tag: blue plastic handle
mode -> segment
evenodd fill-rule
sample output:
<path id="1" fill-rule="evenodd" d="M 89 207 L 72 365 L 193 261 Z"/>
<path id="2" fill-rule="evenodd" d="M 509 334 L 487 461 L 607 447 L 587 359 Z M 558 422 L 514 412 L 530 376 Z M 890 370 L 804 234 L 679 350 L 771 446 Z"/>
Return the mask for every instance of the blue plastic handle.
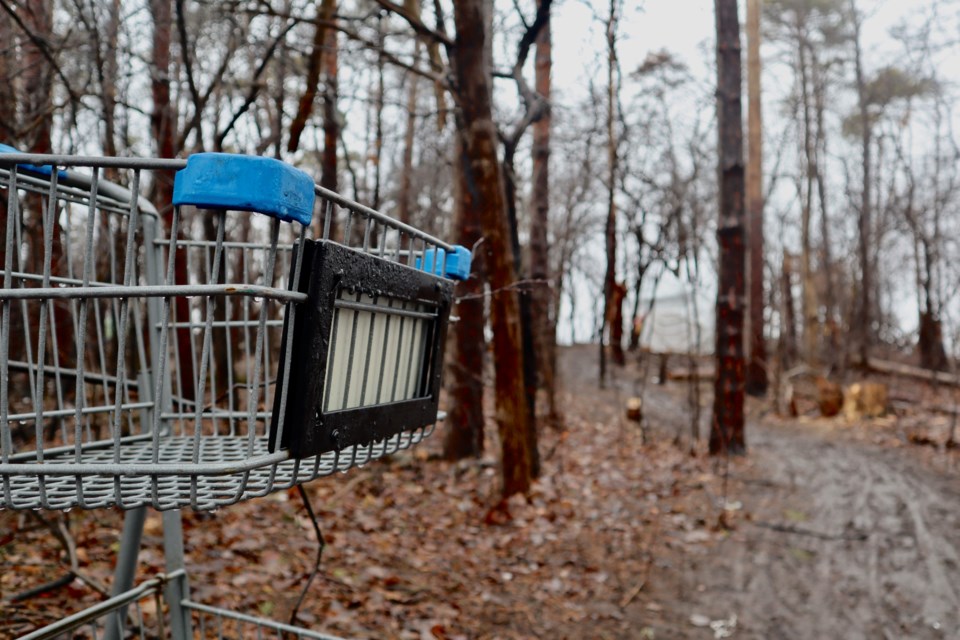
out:
<path id="1" fill-rule="evenodd" d="M 438 275 L 442 275 L 453 280 L 465 280 L 469 278 L 472 256 L 470 251 L 462 246 L 456 245 L 453 252 L 448 253 L 442 248 L 437 249 L 431 248 L 425 251 L 422 259 L 417 257 L 416 268 Z M 443 268 L 445 273 L 440 273 Z M 446 261 L 444 265 L 444 257 L 446 257 Z"/>
<path id="2" fill-rule="evenodd" d="M 191 205 L 202 208 L 252 211 L 271 216 L 287 222 L 297 221 L 304 225 L 311 224 L 315 197 L 313 180 L 306 173 L 275 159 L 222 153 L 200 153 L 189 156 L 185 168 L 177 172 L 174 184 L 173 205 Z"/>
<path id="3" fill-rule="evenodd" d="M 52 168 L 49 166 L 42 166 L 30 164 L 17 164 L 18 168 L 32 173 L 49 177 L 52 175 Z M 23 152 L 11 146 L 4 144 L 0 144 L 0 153 L 13 154 L 21 154 Z M 67 179 L 67 172 L 63 170 L 58 170 L 58 179 L 63 180 Z"/>

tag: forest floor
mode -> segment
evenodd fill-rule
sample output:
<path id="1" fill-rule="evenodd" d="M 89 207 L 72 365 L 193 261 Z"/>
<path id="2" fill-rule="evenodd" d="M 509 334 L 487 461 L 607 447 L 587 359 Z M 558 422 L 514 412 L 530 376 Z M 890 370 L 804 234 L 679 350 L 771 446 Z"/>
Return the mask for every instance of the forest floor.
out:
<path id="1" fill-rule="evenodd" d="M 561 350 L 565 431 L 545 430 L 542 437 L 543 475 L 528 499 L 517 497 L 497 509 L 496 434 L 492 423 L 487 426 L 487 454 L 483 459 L 449 464 L 438 459 L 443 429 L 419 448 L 307 486 L 326 539 L 322 574 L 314 582 L 298 619 L 301 625 L 348 638 L 960 638 L 960 453 L 943 447 L 948 420 L 922 410 L 848 425 L 841 419 L 777 419 L 751 400 L 747 458 L 711 459 L 703 455 L 704 443 L 692 441 L 693 399 L 700 407 L 699 431 L 707 435 L 711 387 L 682 382 L 654 385 L 655 363 L 616 368 L 606 389 L 597 389 L 596 347 L 575 347 Z M 193 599 L 279 620 L 288 619 L 317 551 L 312 526 L 295 490 L 208 513 L 184 512 L 184 529 Z M 0 512 L 0 600 L 63 574 L 61 546 L 30 514 Z M 121 520 L 121 512 L 73 512 L 66 515 L 82 574 L 108 584 Z M 78 579 L 65 587 L 14 605 L 0 602 L 0 637 L 13 637 L 102 598 Z M 144 536 L 139 578 L 162 571 L 160 517 L 150 514 Z M 643 391 L 645 428 L 624 419 L 623 402 Z M 897 393 L 923 400 L 946 391 L 899 385 Z"/>

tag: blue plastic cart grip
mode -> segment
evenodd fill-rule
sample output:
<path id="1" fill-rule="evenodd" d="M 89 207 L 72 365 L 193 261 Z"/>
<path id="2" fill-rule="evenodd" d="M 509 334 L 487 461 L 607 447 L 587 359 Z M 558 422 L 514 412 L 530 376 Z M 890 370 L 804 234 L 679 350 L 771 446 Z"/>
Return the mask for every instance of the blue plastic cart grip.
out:
<path id="1" fill-rule="evenodd" d="M 41 166 L 30 164 L 17 164 L 18 168 L 35 174 L 43 175 L 48 177 L 52 175 L 52 168 L 49 166 Z M 0 153 L 15 154 L 21 154 L 23 152 L 11 146 L 4 144 L 0 144 Z M 58 179 L 63 180 L 67 179 L 67 172 L 62 170 L 58 171 Z"/>
<path id="2" fill-rule="evenodd" d="M 174 184 L 173 205 L 191 205 L 202 208 L 252 211 L 271 216 L 287 222 L 297 221 L 308 226 L 312 220 L 315 196 L 313 180 L 305 173 L 275 159 L 222 153 L 200 153 L 189 156 L 185 168 L 177 172 Z"/>
<path id="3" fill-rule="evenodd" d="M 462 246 L 456 245 L 453 252 L 448 253 L 443 249 L 427 249 L 424 253 L 423 258 L 418 258 L 416 262 L 417 268 L 438 275 L 442 275 L 453 280 L 465 280 L 469 278 L 472 256 L 470 251 Z M 445 272 L 441 274 L 441 270 L 445 268 Z M 446 255 L 446 263 L 443 262 Z"/>

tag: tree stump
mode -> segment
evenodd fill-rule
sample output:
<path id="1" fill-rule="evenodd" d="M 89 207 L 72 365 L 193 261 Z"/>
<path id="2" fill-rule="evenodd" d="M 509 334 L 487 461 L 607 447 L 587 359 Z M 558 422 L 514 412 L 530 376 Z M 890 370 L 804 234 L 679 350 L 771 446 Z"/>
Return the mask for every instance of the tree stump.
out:
<path id="1" fill-rule="evenodd" d="M 844 395 L 843 413 L 848 421 L 854 421 L 861 418 L 871 418 L 880 417 L 888 413 L 889 395 L 887 385 L 881 383 L 865 382 L 852 384 L 848 387 Z"/>
<path id="2" fill-rule="evenodd" d="M 815 382 L 818 392 L 818 404 L 821 415 L 825 417 L 832 417 L 839 414 L 844 404 L 844 394 L 842 388 L 838 384 L 831 382 L 825 378 L 821 377 L 817 377 Z"/>

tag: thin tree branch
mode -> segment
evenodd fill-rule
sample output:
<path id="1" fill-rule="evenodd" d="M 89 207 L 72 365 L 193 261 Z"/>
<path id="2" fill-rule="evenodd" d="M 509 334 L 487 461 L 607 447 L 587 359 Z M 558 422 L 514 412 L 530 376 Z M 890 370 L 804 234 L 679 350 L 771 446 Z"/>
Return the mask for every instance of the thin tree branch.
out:
<path id="1" fill-rule="evenodd" d="M 78 104 L 83 104 L 83 97 L 74 90 L 69 81 L 65 73 L 57 62 L 47 43 L 33 32 L 22 20 L 18 14 L 7 0 L 0 0 L 0 7 L 8 14 L 34 46 L 38 49 L 51 65 L 56 73 L 63 83 L 65 88 L 73 101 Z"/>
<path id="2" fill-rule="evenodd" d="M 552 4 L 552 0 L 542 0 L 538 7 L 535 19 L 525 31 L 518 44 L 517 57 L 510 74 L 516 83 L 518 91 L 525 108 L 524 116 L 514 126 L 511 132 L 502 138 L 506 147 L 504 156 L 511 159 L 523 134 L 530 125 L 542 119 L 549 112 L 549 102 L 531 88 L 524 77 L 523 70 L 531 47 L 535 42 L 541 30 L 546 24 L 549 19 Z"/>
<path id="3" fill-rule="evenodd" d="M 404 19 L 416 33 L 422 37 L 428 38 L 440 43 L 449 48 L 454 46 L 454 42 L 446 34 L 431 28 L 426 25 L 419 16 L 404 7 L 389 0 L 374 0 L 378 5 Z"/>
<path id="4" fill-rule="evenodd" d="M 250 107 L 256 100 L 260 92 L 261 86 L 257 81 L 264 71 L 279 45 L 296 24 L 294 21 L 290 21 L 273 42 L 265 53 L 261 62 L 253 76 L 249 91 L 244 102 L 241 106 L 234 114 L 231 120 L 225 128 L 218 134 L 217 141 L 217 147 L 221 148 L 226 137 L 233 128 L 240 118 Z"/>

